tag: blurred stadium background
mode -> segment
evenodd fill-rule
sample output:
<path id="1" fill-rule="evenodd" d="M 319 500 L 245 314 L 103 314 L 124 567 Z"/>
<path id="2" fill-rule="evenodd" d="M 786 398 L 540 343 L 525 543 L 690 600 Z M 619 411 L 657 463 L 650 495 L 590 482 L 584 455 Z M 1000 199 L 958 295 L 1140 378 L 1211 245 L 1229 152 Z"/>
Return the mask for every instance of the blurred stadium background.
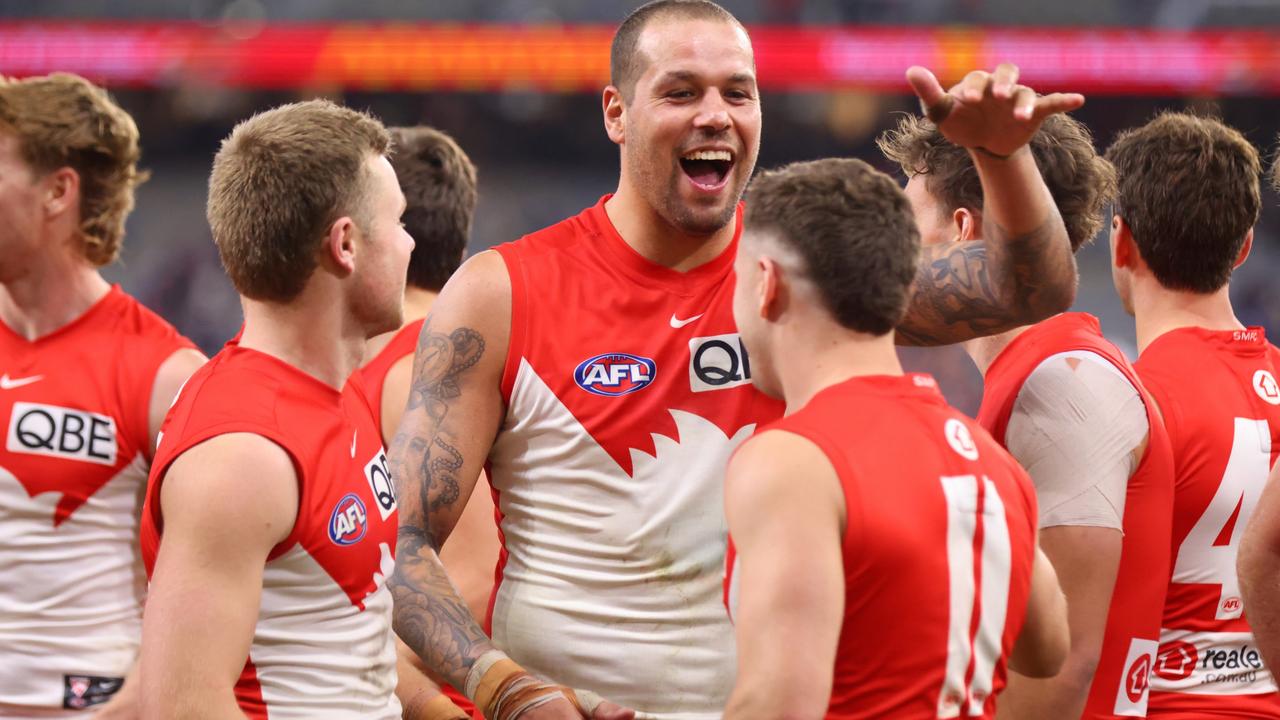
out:
<path id="1" fill-rule="evenodd" d="M 608 82 L 608 37 L 634 0 L 0 0 L 0 73 L 11 76 L 74 70 L 106 85 L 139 123 L 150 181 L 140 189 L 122 260 L 107 275 L 161 313 L 212 354 L 241 323 L 237 297 L 222 273 L 203 217 L 207 172 L 218 143 L 240 118 L 282 102 L 321 95 L 372 111 L 389 124 L 429 123 L 454 135 L 480 169 L 480 203 L 471 245 L 473 253 L 574 214 L 616 186 L 618 153 L 601 130 L 600 89 Z M 873 144 L 898 113 L 915 111 L 901 74 L 910 63 L 926 64 L 948 80 L 1007 59 L 1023 67 L 1023 81 L 1040 90 L 1074 90 L 1089 96 L 1079 113 L 1104 149 L 1118 130 L 1143 122 L 1162 108 L 1194 108 L 1219 115 L 1242 131 L 1271 159 L 1280 127 L 1280 1 L 1265 0 L 720 0 L 751 28 L 757 52 L 765 121 L 761 167 L 831 155 L 857 156 L 891 172 Z M 1280 338 L 1280 199 L 1268 191 L 1252 258 L 1235 276 L 1232 289 L 1240 319 Z M 1106 333 L 1133 354 L 1133 329 L 1111 290 L 1105 235 L 1080 254 L 1082 279 L 1077 308 L 1100 315 Z M 904 351 L 908 366 L 936 374 L 952 402 L 972 413 L 981 394 L 980 378 L 962 351 Z"/>

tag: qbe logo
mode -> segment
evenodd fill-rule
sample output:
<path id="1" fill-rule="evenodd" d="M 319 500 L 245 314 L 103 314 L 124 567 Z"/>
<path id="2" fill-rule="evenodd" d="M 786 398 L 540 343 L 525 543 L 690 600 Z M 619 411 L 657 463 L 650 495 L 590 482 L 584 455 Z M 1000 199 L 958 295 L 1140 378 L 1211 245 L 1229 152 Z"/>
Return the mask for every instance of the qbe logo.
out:
<path id="1" fill-rule="evenodd" d="M 114 466 L 117 458 L 116 426 L 113 417 L 81 410 L 41 404 L 18 402 L 13 405 L 7 436 L 6 449 L 11 452 L 49 456 L 110 466 Z"/>
<path id="2" fill-rule="evenodd" d="M 364 467 L 364 471 L 366 479 L 371 489 L 382 520 L 386 520 L 397 507 L 395 488 L 389 471 L 387 458 L 384 449 Z"/>
<path id="3" fill-rule="evenodd" d="M 360 541 L 366 534 L 368 527 L 367 516 L 364 504 L 356 494 L 348 493 L 339 500 L 332 511 L 328 530 L 331 541 L 340 546 L 350 546 Z"/>
<path id="4" fill-rule="evenodd" d="M 650 385 L 656 376 L 656 363 L 651 359 L 626 353 L 604 353 L 583 360 L 575 369 L 574 378 L 579 387 L 593 394 L 614 397 L 636 392 Z"/>
<path id="5" fill-rule="evenodd" d="M 726 389 L 750 383 L 751 373 L 749 356 L 739 334 L 738 333 L 693 338 L 689 343 L 690 351 L 689 378 L 692 392 L 702 392 Z"/>

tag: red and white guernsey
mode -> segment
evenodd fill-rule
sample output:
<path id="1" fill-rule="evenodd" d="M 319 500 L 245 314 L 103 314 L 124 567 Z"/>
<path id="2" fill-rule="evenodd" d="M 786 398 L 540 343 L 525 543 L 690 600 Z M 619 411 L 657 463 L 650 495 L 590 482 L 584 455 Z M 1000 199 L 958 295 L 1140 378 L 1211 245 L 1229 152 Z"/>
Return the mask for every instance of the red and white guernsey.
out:
<path id="1" fill-rule="evenodd" d="M 426 319 L 420 319 L 409 322 L 400 328 L 377 354 L 357 371 L 375 410 L 375 418 L 381 438 L 385 434 L 382 425 L 381 400 L 387 373 L 400 360 L 415 353 L 418 337 Z"/>
<path id="2" fill-rule="evenodd" d="M 1173 464 L 1168 436 L 1157 409 L 1122 352 L 1102 335 L 1097 319 L 1084 313 L 1066 313 L 1043 321 L 1018 336 L 994 360 L 985 377 L 985 391 L 978 420 L 1003 446 L 1010 417 L 1023 383 L 1046 359 L 1063 354 L 1089 353 L 1106 361 L 1126 378 L 1144 400 L 1149 430 L 1147 449 L 1127 485 L 1124 508 L 1122 552 L 1098 663 L 1083 717 L 1146 716 L 1151 668 L 1155 659 L 1166 589 L 1156 578 L 1167 577 L 1170 561 L 1171 518 L 1173 505 Z"/>
<path id="3" fill-rule="evenodd" d="M 1007 658 L 1022 627 L 1028 601 L 1037 519 L 1035 492 L 1024 470 L 975 423 L 947 404 L 929 375 L 856 377 L 821 391 L 799 411 L 760 429 L 788 431 L 812 441 L 827 456 L 841 481 L 847 512 L 843 549 L 846 596 L 827 718 L 893 718 L 897 720 L 995 717 L 996 696 L 1005 686 Z M 731 555 L 726 582 L 726 603 L 735 612 L 738 591 Z"/>
<path id="4" fill-rule="evenodd" d="M 489 459 L 490 481 L 497 494 L 503 549 L 489 620 L 495 643 L 526 668 L 571 686 L 588 688 L 636 710 L 672 718 L 719 718 L 735 673 L 734 639 L 720 600 L 726 532 L 723 510 L 723 471 L 729 454 L 761 422 L 780 417 L 782 407 L 750 386 L 750 364 L 732 321 L 733 261 L 738 238 L 716 259 L 684 274 L 653 264 L 628 247 L 612 226 L 603 208 L 604 200 L 579 215 L 499 248 L 513 284 L 512 331 L 501 388 L 508 410 Z"/>
<path id="5" fill-rule="evenodd" d="M 195 347 L 166 322 L 115 286 L 78 319 L 43 337 L 28 342 L 0 322 L 0 415 L 5 443 L 0 453 L 0 616 L 0 706 L 77 710 L 106 700 L 117 690 L 138 652 L 145 587 L 137 539 L 141 496 L 146 483 L 150 443 L 149 406 L 157 369 L 174 351 Z"/>
<path id="6" fill-rule="evenodd" d="M 1162 622 L 1159 654 L 1153 670 L 1150 715 L 1189 719 L 1211 717 L 1280 718 L 1280 702 L 1273 677 L 1254 644 L 1240 595 L 1236 567 L 1238 543 L 1259 498 L 1280 447 L 1280 388 L 1277 384 L 1280 351 L 1268 343 L 1261 328 L 1234 331 L 1214 331 L 1185 327 L 1161 335 L 1145 349 L 1134 367 L 1161 409 L 1169 432 L 1175 464 L 1172 574 Z"/>
<path id="7" fill-rule="evenodd" d="M 393 694 L 396 681 L 390 593 L 385 582 L 393 570 L 398 511 L 383 446 L 363 384 L 355 375 L 341 393 L 292 366 L 264 353 L 230 344 L 187 382 L 165 421 L 144 509 L 142 544 L 148 575 L 153 571 L 163 532 L 159 495 L 165 473 L 175 458 L 195 445 L 221 434 L 247 432 L 268 438 L 291 454 L 299 478 L 299 509 L 292 533 L 272 550 L 266 562 L 260 608 L 250 651 L 235 691 L 241 709 L 251 718 L 400 718 L 400 706 Z"/>

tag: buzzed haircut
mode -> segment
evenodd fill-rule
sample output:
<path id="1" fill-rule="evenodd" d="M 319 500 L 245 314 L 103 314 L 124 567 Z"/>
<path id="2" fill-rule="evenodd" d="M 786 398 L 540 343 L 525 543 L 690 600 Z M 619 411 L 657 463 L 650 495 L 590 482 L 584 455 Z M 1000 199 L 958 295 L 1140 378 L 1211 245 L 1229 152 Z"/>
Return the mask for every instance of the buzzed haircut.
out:
<path id="1" fill-rule="evenodd" d="M 750 185 L 743 224 L 753 234 L 766 233 L 797 253 L 804 265 L 805 276 L 815 285 L 827 309 L 843 327 L 878 336 L 889 332 L 900 323 L 907 309 L 911 286 L 919 262 L 920 240 L 909 200 L 894 180 L 857 159 L 825 159 L 788 165 L 780 169 L 761 173 Z"/>
<path id="2" fill-rule="evenodd" d="M 653 0 L 638 7 L 628 14 L 616 31 L 612 40 L 610 55 L 611 84 L 619 90 L 625 102 L 630 103 L 638 77 L 644 72 L 645 65 L 638 49 L 639 38 L 647 25 L 653 20 L 672 16 L 692 20 L 698 19 L 724 21 L 746 30 L 732 13 L 711 0 Z"/>
<path id="3" fill-rule="evenodd" d="M 1091 133 L 1085 125 L 1069 115 L 1050 115 L 1030 140 L 1029 145 L 1039 170 L 1063 220 L 1073 252 L 1090 242 L 1103 225 L 1105 209 L 1116 193 L 1116 174 L 1114 168 L 1095 151 Z M 899 164 L 907 175 L 924 174 L 926 190 L 939 200 L 940 210 L 948 216 L 959 208 L 981 210 L 984 203 L 981 183 L 968 151 L 948 141 L 931 121 L 918 116 L 904 116 L 895 129 L 887 131 L 877 139 L 877 144 L 887 158 Z"/>
<path id="4" fill-rule="evenodd" d="M 1248 233 L 1258 219 L 1261 203 L 1261 163 L 1258 151 L 1241 133 L 1216 119 L 1169 111 L 1140 127 L 1122 132 L 1105 153 L 1116 169 L 1119 177 L 1116 212 L 1127 224 L 1141 256 L 1161 285 L 1172 290 L 1211 293 L 1223 287 L 1228 281 Z"/>
<path id="5" fill-rule="evenodd" d="M 407 280 L 410 285 L 438 292 L 460 265 L 469 237 L 477 200 L 476 169 L 464 151 L 447 134 L 426 126 L 389 128 L 394 143 L 391 160 L 407 202 L 402 222 L 416 244 L 409 261 Z"/>
<path id="6" fill-rule="evenodd" d="M 96 268 L 116 260 L 123 242 L 125 220 L 134 206 L 134 189 L 147 179 L 147 173 L 136 168 L 140 158 L 139 133 L 133 118 L 111 100 L 105 90 L 76 75 L 66 72 L 18 80 L 0 77 L 0 132 L 12 133 L 17 139 L 20 156 L 38 177 L 67 166 L 79 175 L 80 188 L 78 242 L 81 253 Z"/>
<path id="7" fill-rule="evenodd" d="M 209 186 L 207 217 L 224 267 L 238 291 L 249 299 L 287 303 L 300 293 L 317 265 L 317 252 L 333 222 L 346 215 L 366 230 L 373 214 L 368 207 L 371 178 L 365 164 L 368 157 L 386 154 L 391 139 L 381 123 L 369 115 L 320 99 L 281 106 L 258 114 L 238 124 L 216 154 Z"/>

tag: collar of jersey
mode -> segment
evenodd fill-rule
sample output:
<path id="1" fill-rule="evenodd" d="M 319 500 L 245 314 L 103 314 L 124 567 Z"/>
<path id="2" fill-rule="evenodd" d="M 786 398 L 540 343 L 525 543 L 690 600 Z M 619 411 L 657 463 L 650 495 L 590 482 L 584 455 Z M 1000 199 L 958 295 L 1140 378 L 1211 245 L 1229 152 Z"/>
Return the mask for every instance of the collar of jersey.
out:
<path id="1" fill-rule="evenodd" d="M 612 264 L 637 283 L 647 287 L 658 286 L 670 292 L 684 296 L 694 295 L 721 280 L 731 271 L 742 229 L 743 204 L 739 203 L 736 212 L 736 229 L 732 241 L 719 255 L 707 262 L 690 270 L 682 272 L 654 263 L 637 252 L 622 238 L 610 220 L 604 208 L 605 203 L 613 194 L 604 195 L 588 212 L 587 216 L 601 240 L 601 250 Z"/>
<path id="2" fill-rule="evenodd" d="M 0 322 L 0 331 L 10 336 L 14 340 L 27 345 L 35 345 L 47 342 L 69 333 L 82 326 L 91 325 L 96 322 L 94 319 L 116 305 L 125 296 L 119 284 L 112 284 L 108 292 L 96 301 L 80 315 L 67 323 L 42 336 L 29 340 L 16 332 L 4 322 Z"/>

